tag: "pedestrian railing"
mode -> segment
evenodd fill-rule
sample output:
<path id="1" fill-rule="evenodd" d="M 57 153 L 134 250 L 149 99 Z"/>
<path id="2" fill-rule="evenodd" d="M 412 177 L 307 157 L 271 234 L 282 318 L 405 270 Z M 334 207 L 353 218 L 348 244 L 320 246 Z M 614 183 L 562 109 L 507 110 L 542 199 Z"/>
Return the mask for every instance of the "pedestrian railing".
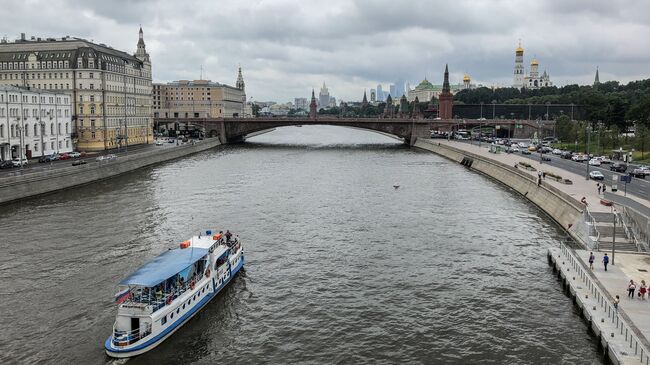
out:
<path id="1" fill-rule="evenodd" d="M 596 227 L 596 222 L 594 218 L 588 208 L 583 209 L 583 225 L 584 229 L 583 236 L 583 241 L 588 245 L 590 249 L 598 250 L 599 248 L 600 233 Z"/>
<path id="2" fill-rule="evenodd" d="M 650 219 L 632 208 L 618 204 L 621 219 L 626 229 L 626 234 L 635 242 L 638 251 L 646 252 L 650 251 L 649 243 L 650 227 Z"/>
<path id="3" fill-rule="evenodd" d="M 624 337 L 629 355 L 632 351 L 634 355 L 638 357 L 642 364 L 650 365 L 650 344 L 637 327 L 631 325 L 632 321 L 622 308 L 616 308 L 613 304 L 614 300 L 612 297 L 597 279 L 584 262 L 579 259 L 573 249 L 569 248 L 566 244 L 560 243 L 560 249 L 562 254 L 567 260 L 572 269 L 576 274 L 574 280 L 579 279 L 586 287 L 592 296 L 597 302 L 597 311 L 608 321 L 615 326 L 616 331 L 608 334 L 600 334 L 613 337 L 617 334 Z"/>

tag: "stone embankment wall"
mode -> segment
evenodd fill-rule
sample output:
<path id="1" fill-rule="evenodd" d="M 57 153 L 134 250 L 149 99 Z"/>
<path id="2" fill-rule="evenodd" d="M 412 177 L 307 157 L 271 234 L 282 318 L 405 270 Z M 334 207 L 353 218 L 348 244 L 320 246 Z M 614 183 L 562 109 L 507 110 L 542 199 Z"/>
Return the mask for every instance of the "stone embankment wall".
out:
<path id="1" fill-rule="evenodd" d="M 492 178 L 513 189 L 524 196 L 539 207 L 563 227 L 567 230 L 582 217 L 582 206 L 579 201 L 545 182 L 538 186 L 535 177 L 511 166 L 459 149 L 439 143 L 433 140 L 419 138 L 413 146 L 430 151 L 466 166 L 471 169 L 479 172 Z"/>
<path id="2" fill-rule="evenodd" d="M 171 148 L 154 149 L 150 151 L 137 153 L 127 156 L 119 156 L 116 160 L 106 161 L 92 161 L 85 165 L 73 166 L 69 165 L 65 167 L 13 176 L 0 179 L 0 204 L 6 203 L 24 198 L 48 193 L 112 177 L 147 166 L 171 160 L 213 148 L 221 144 L 218 138 L 211 138 L 192 144 L 188 144 Z"/>

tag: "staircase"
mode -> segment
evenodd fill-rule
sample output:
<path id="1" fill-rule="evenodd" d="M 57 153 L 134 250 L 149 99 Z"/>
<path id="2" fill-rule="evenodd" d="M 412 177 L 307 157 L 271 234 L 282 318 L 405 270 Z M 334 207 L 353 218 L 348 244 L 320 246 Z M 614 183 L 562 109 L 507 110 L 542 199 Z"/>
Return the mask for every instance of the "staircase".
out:
<path id="1" fill-rule="evenodd" d="M 614 213 L 598 212 L 590 212 L 595 222 L 595 227 L 594 227 L 598 234 L 598 251 L 611 251 L 613 244 L 613 238 L 615 235 L 615 250 L 623 252 L 639 252 L 642 250 L 642 246 L 637 246 L 633 236 L 631 236 L 629 228 L 624 225 L 617 213 L 616 222 L 616 227 L 614 230 Z"/>

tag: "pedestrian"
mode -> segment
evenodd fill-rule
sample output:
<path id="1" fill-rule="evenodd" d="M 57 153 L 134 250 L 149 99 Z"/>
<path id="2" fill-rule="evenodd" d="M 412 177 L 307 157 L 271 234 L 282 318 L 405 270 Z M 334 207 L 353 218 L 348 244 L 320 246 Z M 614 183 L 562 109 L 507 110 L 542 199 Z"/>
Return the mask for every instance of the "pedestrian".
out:
<path id="1" fill-rule="evenodd" d="M 636 286 L 632 279 L 629 283 L 628 286 L 628 297 L 634 299 L 634 293 L 636 289 Z"/>
<path id="2" fill-rule="evenodd" d="M 602 189 L 599 183 L 597 183 L 597 188 L 599 196 L 601 193 L 601 189 Z"/>
<path id="3" fill-rule="evenodd" d="M 229 243 L 232 236 L 232 234 L 228 229 L 225 234 L 227 244 L 228 243 Z"/>
<path id="4" fill-rule="evenodd" d="M 587 198 L 583 196 L 580 201 L 582 201 L 580 202 L 586 206 L 588 206 L 588 204 L 586 199 Z"/>
<path id="5" fill-rule="evenodd" d="M 542 172 L 540 171 L 538 171 L 538 184 L 536 185 L 540 186 L 541 185 L 542 177 Z"/>
<path id="6" fill-rule="evenodd" d="M 619 310 L 618 309 L 618 306 L 620 302 L 620 298 L 619 295 L 616 295 L 613 303 L 615 311 Z"/>
<path id="7" fill-rule="evenodd" d="M 542 172 L 542 179 L 545 180 L 545 178 L 546 172 Z"/>
<path id="8" fill-rule="evenodd" d="M 590 252 L 590 255 L 588 260 L 589 262 L 589 266 L 592 271 L 593 269 L 593 264 L 595 260 L 595 256 L 594 256 L 593 252 Z"/>
<path id="9" fill-rule="evenodd" d="M 602 261 L 603 262 L 605 271 L 607 271 L 607 266 L 609 262 L 609 258 L 607 254 L 608 253 L 605 253 L 603 258 Z"/>
<path id="10" fill-rule="evenodd" d="M 644 279 L 643 281 L 642 279 L 641 284 L 641 285 L 639 289 L 639 295 L 642 300 L 645 300 L 645 296 L 647 291 L 647 286 Z"/>

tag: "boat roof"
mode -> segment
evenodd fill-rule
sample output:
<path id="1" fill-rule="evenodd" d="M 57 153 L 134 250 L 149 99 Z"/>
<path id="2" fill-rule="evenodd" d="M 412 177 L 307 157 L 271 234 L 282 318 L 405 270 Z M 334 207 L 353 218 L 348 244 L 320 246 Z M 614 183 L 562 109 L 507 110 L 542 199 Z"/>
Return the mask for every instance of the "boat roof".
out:
<path id="1" fill-rule="evenodd" d="M 185 249 L 175 249 L 167 251 L 151 260 L 125 279 L 121 281 L 119 285 L 136 285 L 148 287 L 152 287 L 173 276 L 182 271 L 209 253 L 208 249 L 193 246 Z"/>

